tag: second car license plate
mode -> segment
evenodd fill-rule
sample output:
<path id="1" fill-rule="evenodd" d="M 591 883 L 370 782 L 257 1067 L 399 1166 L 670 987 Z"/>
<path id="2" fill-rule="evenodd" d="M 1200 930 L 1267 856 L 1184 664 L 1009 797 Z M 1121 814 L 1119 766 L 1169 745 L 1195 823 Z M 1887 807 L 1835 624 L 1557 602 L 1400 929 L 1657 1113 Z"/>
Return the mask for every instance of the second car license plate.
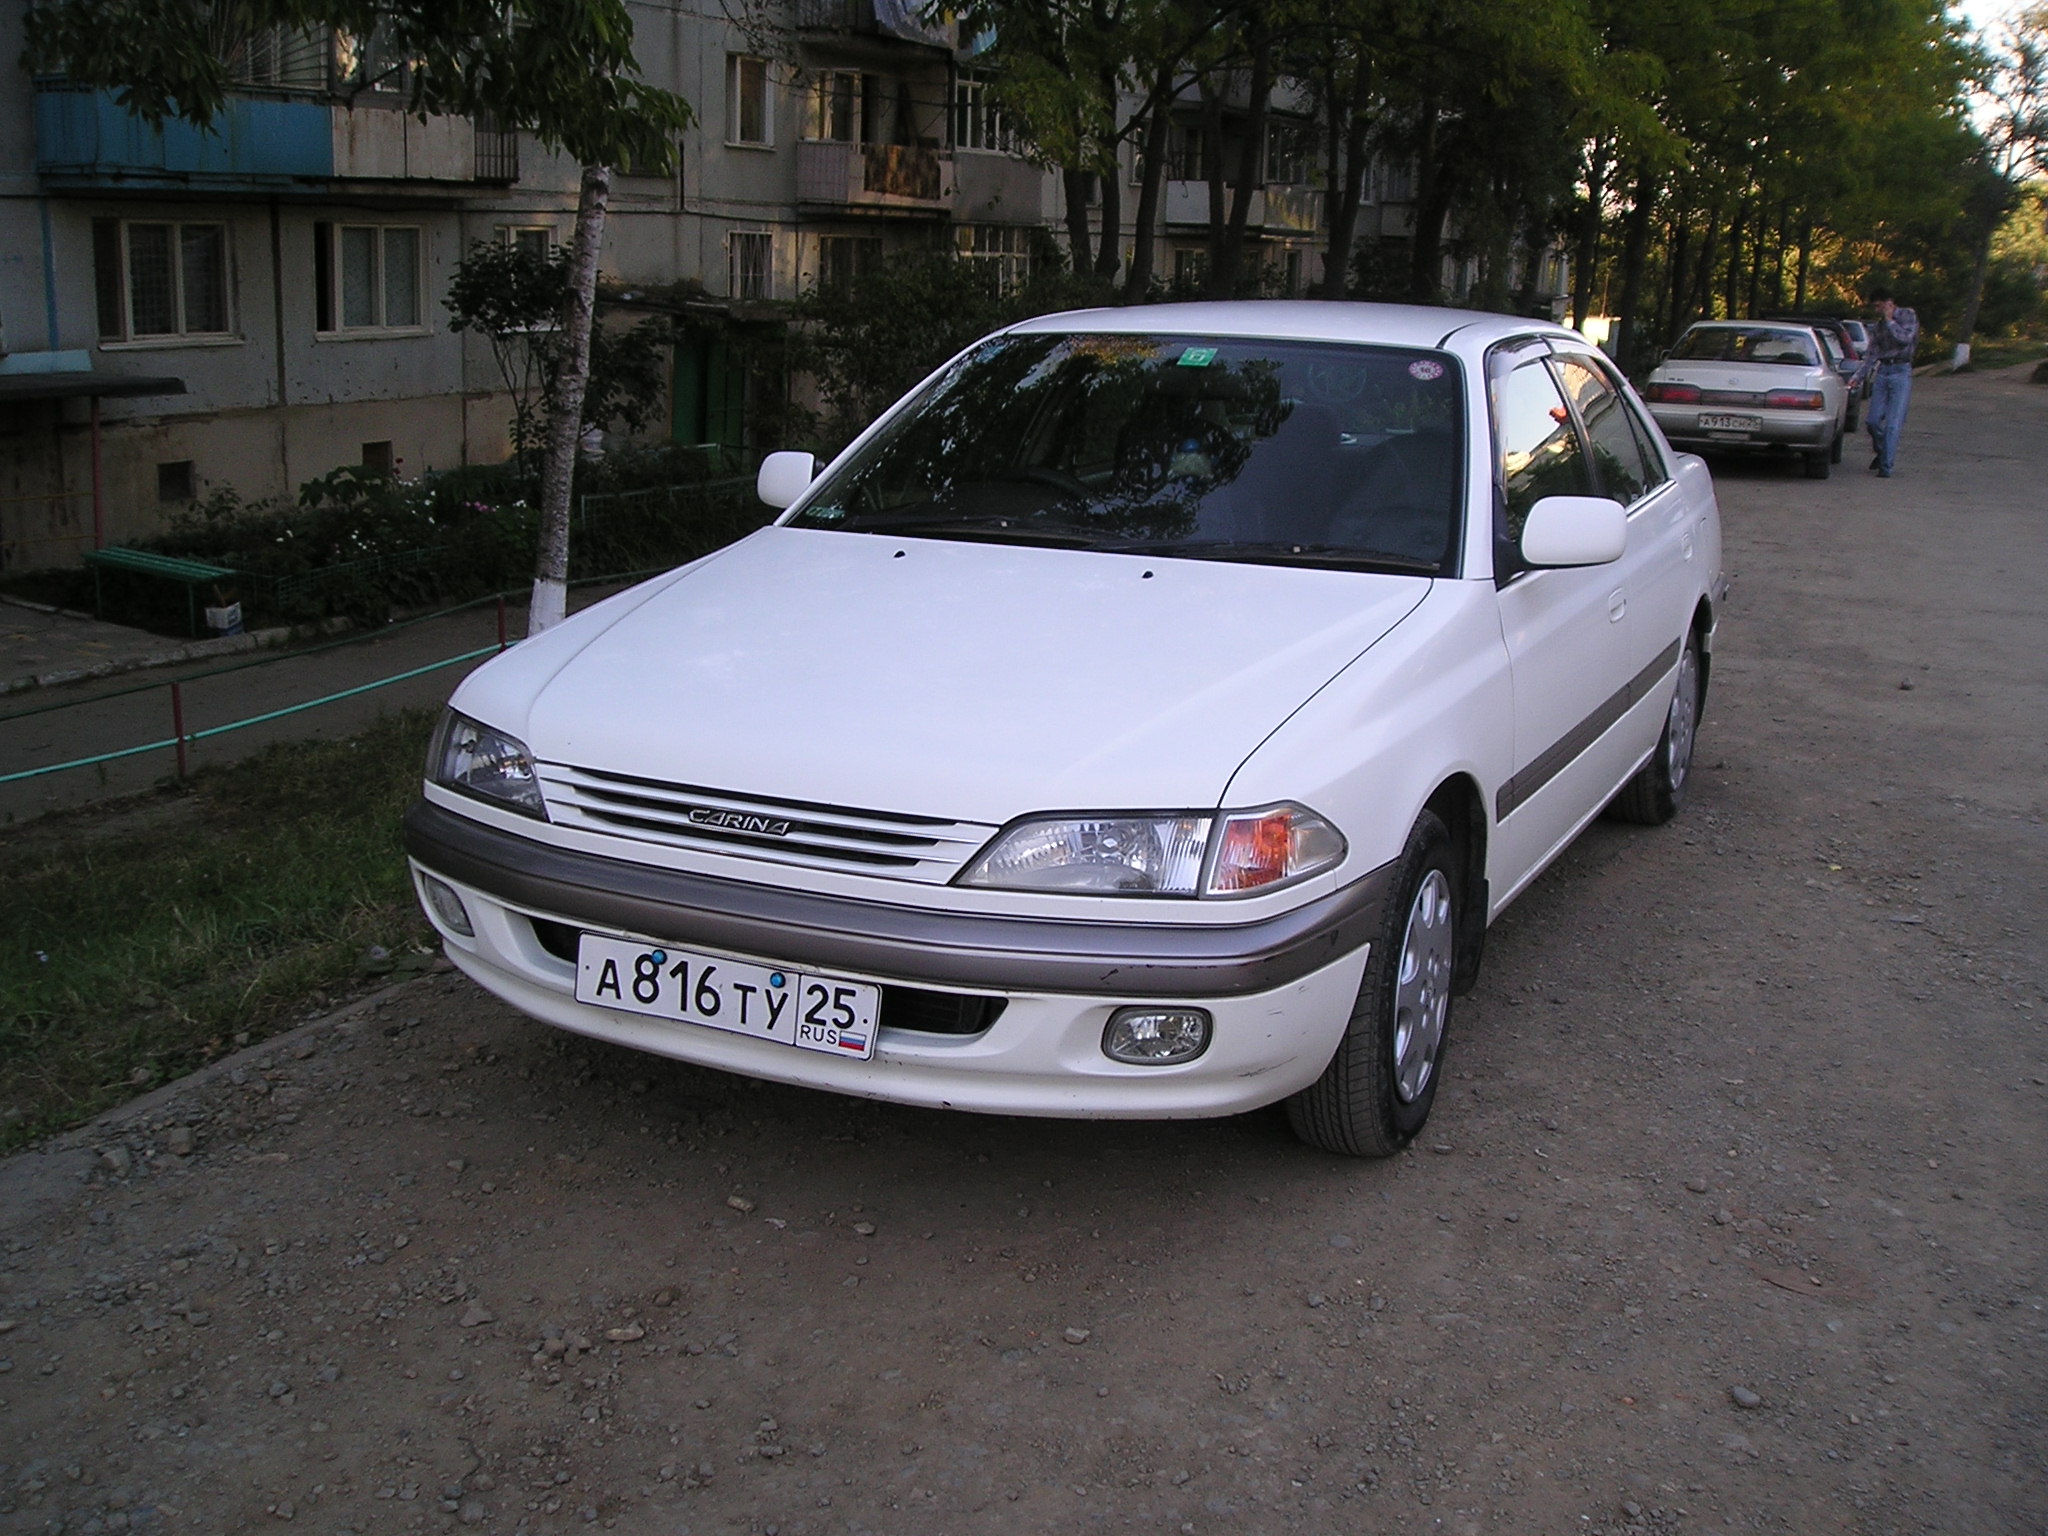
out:
<path id="1" fill-rule="evenodd" d="M 772 1040 L 804 1049 L 868 1059 L 873 1055 L 880 989 L 875 985 L 679 949 L 585 934 L 580 937 L 576 998 L 581 1002 Z"/>
<path id="2" fill-rule="evenodd" d="M 1698 419 L 1699 427 L 1703 430 L 1713 431 L 1756 432 L 1762 429 L 1762 419 L 1756 416 L 1731 414 L 1701 413 Z"/>

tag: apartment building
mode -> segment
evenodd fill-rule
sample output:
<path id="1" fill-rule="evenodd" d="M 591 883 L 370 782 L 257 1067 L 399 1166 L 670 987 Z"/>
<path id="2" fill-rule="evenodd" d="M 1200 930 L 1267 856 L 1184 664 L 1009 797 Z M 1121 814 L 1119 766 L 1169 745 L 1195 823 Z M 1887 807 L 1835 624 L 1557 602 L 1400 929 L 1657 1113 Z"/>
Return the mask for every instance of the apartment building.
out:
<path id="1" fill-rule="evenodd" d="M 573 226 L 578 167 L 493 121 L 408 114 L 406 61 L 382 55 L 375 39 L 273 30 L 241 40 L 230 60 L 237 87 L 213 131 L 143 125 L 106 93 L 33 77 L 20 66 L 22 7 L 0 7 L 0 570 L 68 562 L 91 545 L 147 536 L 179 508 L 223 485 L 249 498 L 282 494 L 345 463 L 415 473 L 507 457 L 510 405 L 484 342 L 450 330 L 444 300 L 455 265 L 475 241 L 560 244 Z M 749 358 L 747 337 L 780 326 L 785 305 L 811 286 L 852 280 L 895 251 L 949 247 L 1020 279 L 1043 230 L 1064 238 L 1061 180 L 1027 158 L 993 99 L 990 80 L 950 23 L 928 23 L 909 0 L 631 0 L 642 72 L 696 107 L 677 173 L 618 166 L 601 265 L 610 284 L 719 323 L 682 326 L 659 430 L 676 441 L 749 448 L 762 395 L 787 387 Z M 1280 87 L 1271 106 L 1250 233 L 1270 291 L 1301 293 L 1320 277 L 1321 178 L 1309 105 Z M 1175 106 L 1174 159 L 1158 213 L 1156 271 L 1196 279 L 1208 235 L 1211 156 L 1238 152 L 1248 103 L 1230 100 L 1221 121 L 1191 101 Z M 1360 222 L 1365 236 L 1397 235 L 1404 214 L 1390 180 Z M 1134 162 L 1117 217 L 1126 253 L 1137 199 Z M 1099 229 L 1107 201 L 1095 189 L 1088 218 Z"/>

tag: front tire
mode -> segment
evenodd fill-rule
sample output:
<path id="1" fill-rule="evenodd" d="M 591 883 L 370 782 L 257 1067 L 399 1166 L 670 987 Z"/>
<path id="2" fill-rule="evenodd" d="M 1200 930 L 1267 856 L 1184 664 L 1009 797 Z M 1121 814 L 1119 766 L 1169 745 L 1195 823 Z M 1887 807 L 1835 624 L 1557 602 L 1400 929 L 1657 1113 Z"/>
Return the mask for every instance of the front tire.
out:
<path id="1" fill-rule="evenodd" d="M 1435 814 L 1425 811 L 1410 832 L 1344 1036 L 1320 1078 L 1285 1103 L 1293 1131 L 1307 1144 L 1341 1155 L 1384 1158 L 1405 1148 L 1427 1121 L 1441 1077 L 1448 1036 L 1460 903 L 1458 860 L 1448 829 Z"/>
<path id="2" fill-rule="evenodd" d="M 1621 790 L 1609 808 L 1618 819 L 1644 825 L 1660 825 L 1672 819 L 1683 804 L 1689 779 L 1703 694 L 1697 634 L 1689 631 L 1682 647 L 1677 677 L 1663 730 L 1652 757 Z"/>

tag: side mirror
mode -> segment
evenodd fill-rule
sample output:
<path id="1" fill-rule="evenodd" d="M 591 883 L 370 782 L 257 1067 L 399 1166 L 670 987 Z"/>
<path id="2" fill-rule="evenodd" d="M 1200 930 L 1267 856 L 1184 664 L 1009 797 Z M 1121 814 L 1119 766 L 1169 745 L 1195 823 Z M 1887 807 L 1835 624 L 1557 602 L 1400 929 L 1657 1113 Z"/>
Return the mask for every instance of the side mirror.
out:
<path id="1" fill-rule="evenodd" d="M 773 508 L 784 509 L 790 506 L 809 488 L 815 477 L 815 456 L 809 452 L 782 451 L 769 454 L 761 463 L 757 476 L 757 495 L 762 502 Z"/>
<path id="2" fill-rule="evenodd" d="M 1523 559 L 1532 567 L 1580 567 L 1608 564 L 1620 558 L 1627 544 L 1627 516 L 1621 505 L 1610 498 L 1573 495 L 1558 495 L 1541 498 L 1531 508 L 1525 521 L 1520 546 Z"/>

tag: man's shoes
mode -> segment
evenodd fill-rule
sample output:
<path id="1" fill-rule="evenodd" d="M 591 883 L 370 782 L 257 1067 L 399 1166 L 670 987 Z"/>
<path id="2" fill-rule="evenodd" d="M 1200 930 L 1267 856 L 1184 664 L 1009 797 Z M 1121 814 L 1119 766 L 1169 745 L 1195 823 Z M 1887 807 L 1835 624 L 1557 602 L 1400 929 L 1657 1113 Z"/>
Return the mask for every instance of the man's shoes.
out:
<path id="1" fill-rule="evenodd" d="M 1874 471 L 1881 471 L 1882 468 L 1880 455 L 1874 454 L 1869 464 L 1869 468 Z"/>
<path id="2" fill-rule="evenodd" d="M 1893 474 L 1893 470 L 1882 468 L 1878 468 L 1877 473 L 1880 478 L 1890 478 Z"/>

